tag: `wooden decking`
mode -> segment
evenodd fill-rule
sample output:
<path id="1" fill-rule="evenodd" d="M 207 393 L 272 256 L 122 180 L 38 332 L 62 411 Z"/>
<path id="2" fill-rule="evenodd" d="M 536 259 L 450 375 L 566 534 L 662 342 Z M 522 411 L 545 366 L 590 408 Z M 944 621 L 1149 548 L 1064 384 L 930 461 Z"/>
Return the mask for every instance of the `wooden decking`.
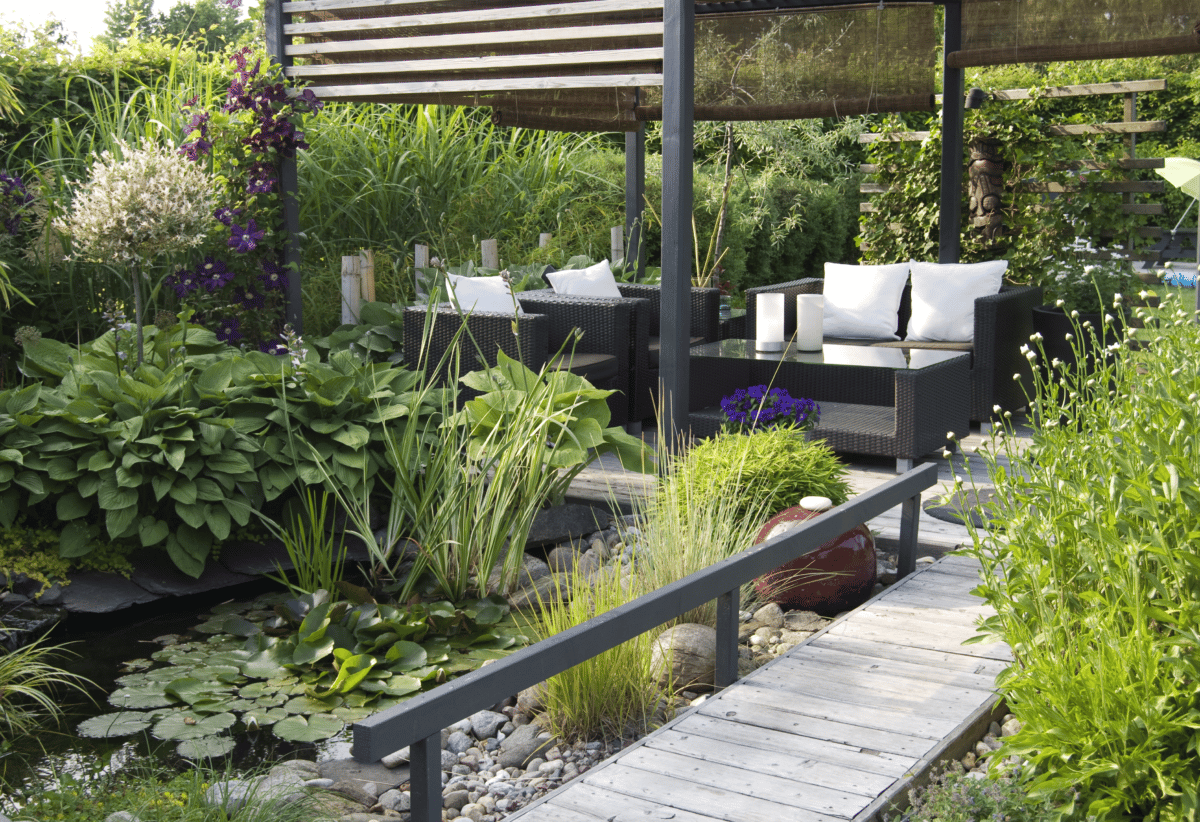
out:
<path id="1" fill-rule="evenodd" d="M 994 679 L 1010 657 L 1004 644 L 960 644 L 975 633 L 973 624 L 986 611 L 981 601 L 968 593 L 978 577 L 978 564 L 963 555 L 949 555 L 895 585 L 785 654 L 684 714 L 615 757 L 509 818 L 526 822 L 623 822 L 636 819 L 670 819 L 679 822 L 830 822 L 871 819 L 902 794 L 911 781 L 943 757 L 962 755 L 961 743 L 977 740 L 997 709 Z"/>

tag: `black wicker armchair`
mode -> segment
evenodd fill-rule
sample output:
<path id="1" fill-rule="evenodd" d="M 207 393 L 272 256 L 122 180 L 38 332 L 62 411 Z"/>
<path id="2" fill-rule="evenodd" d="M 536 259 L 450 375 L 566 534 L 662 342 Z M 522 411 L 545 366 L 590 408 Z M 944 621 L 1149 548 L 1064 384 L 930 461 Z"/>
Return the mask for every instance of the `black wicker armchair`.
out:
<path id="1" fill-rule="evenodd" d="M 516 297 L 524 311 L 544 317 L 546 321 L 548 354 L 558 368 L 565 368 L 586 379 L 596 387 L 618 391 L 608 399 L 612 426 L 624 425 L 630 421 L 631 399 L 634 393 L 638 368 L 632 343 L 637 329 L 635 314 L 639 317 L 645 310 L 644 301 L 621 299 L 565 297 L 548 290 L 517 292 Z"/>
<path id="2" fill-rule="evenodd" d="M 460 375 L 481 368 L 480 353 L 489 367 L 496 365 L 498 349 L 537 372 L 549 357 L 548 338 L 549 323 L 546 317 L 534 313 L 517 317 L 517 335 L 513 333 L 513 313 L 474 312 L 465 316 L 449 305 L 430 310 L 423 306 L 405 308 L 403 315 L 404 361 L 409 368 L 426 371 L 437 385 L 449 387 L 455 366 L 454 357 L 444 356 L 452 345 L 456 346 L 458 357 L 457 369 Z M 460 397 L 471 397 L 474 392 L 459 385 Z M 459 333 L 465 321 L 466 331 Z M 432 324 L 427 333 L 426 323 Z"/>
<path id="3" fill-rule="evenodd" d="M 999 293 L 975 300 L 973 343 L 907 342 L 903 340 L 911 312 L 911 284 L 904 288 L 899 311 L 897 333 L 902 339 L 898 341 L 879 341 L 840 339 L 827 341 L 849 344 L 962 350 L 971 354 L 970 379 L 970 420 L 978 422 L 989 422 L 994 418 L 996 405 L 1002 410 L 1014 410 L 1027 404 L 1027 390 L 1031 390 L 1032 370 L 1029 362 L 1020 351 L 1021 346 L 1028 344 L 1032 330 L 1032 308 L 1042 303 L 1042 288 L 1032 286 L 1003 286 Z M 747 290 L 746 338 L 753 339 L 756 333 L 756 298 L 759 293 L 785 293 L 785 338 L 796 331 L 796 311 L 795 294 L 822 293 L 824 281 L 819 278 L 810 278 Z"/>

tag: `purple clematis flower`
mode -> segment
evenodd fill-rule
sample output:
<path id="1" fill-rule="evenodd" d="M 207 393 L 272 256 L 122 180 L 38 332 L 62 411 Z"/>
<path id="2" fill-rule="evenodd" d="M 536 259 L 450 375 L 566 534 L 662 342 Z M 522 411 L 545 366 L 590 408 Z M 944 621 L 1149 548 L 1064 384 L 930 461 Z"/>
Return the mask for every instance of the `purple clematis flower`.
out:
<path id="1" fill-rule="evenodd" d="M 223 260 L 217 260 L 210 256 L 206 256 L 204 262 L 198 267 L 197 274 L 200 281 L 210 293 L 217 291 L 231 281 L 235 277 L 234 272 L 230 271 Z"/>
<path id="2" fill-rule="evenodd" d="M 245 229 L 236 224 L 231 226 L 231 235 L 227 245 L 238 253 L 244 254 L 254 250 L 265 235 L 265 230 L 258 229 L 253 218 L 249 218 Z"/>
<path id="3" fill-rule="evenodd" d="M 216 333 L 217 339 L 231 344 L 242 338 L 239 321 L 235 318 L 229 318 L 222 321 L 218 326 Z"/>
<path id="4" fill-rule="evenodd" d="M 264 289 L 269 291 L 274 290 L 285 290 L 289 282 L 288 276 L 284 268 L 276 263 L 269 260 L 263 260 L 261 263 L 263 273 L 258 275 L 257 279 L 262 283 Z"/>

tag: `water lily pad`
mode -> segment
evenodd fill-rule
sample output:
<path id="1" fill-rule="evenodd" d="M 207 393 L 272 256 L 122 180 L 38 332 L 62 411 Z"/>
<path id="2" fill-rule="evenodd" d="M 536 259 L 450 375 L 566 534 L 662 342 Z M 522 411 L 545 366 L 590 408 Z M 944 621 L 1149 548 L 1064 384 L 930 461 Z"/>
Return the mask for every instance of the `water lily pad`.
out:
<path id="1" fill-rule="evenodd" d="M 241 719 L 248 729 L 252 729 L 256 727 L 267 727 L 287 718 L 291 715 L 285 709 L 278 707 L 263 709 L 255 709 L 244 712 Z"/>
<path id="2" fill-rule="evenodd" d="M 200 680 L 210 679 L 225 683 L 234 683 L 243 678 L 239 667 L 232 665 L 208 665 L 191 670 L 189 676 Z"/>
<path id="3" fill-rule="evenodd" d="M 340 697 L 334 696 L 324 699 L 317 699 L 303 694 L 290 700 L 283 706 L 290 714 L 317 714 L 329 712 L 333 709 L 342 705 L 343 701 Z"/>
<path id="4" fill-rule="evenodd" d="M 89 738 L 113 738 L 132 735 L 143 731 L 152 724 L 151 715 L 140 711 L 120 711 L 89 718 L 79 723 L 75 731 L 81 736 Z"/>
<path id="5" fill-rule="evenodd" d="M 156 738 L 174 741 L 197 739 L 216 734 L 232 726 L 238 720 L 233 713 L 224 713 L 201 717 L 194 716 L 189 712 L 178 712 L 164 718 L 154 725 L 152 733 Z"/>
<path id="6" fill-rule="evenodd" d="M 224 614 L 212 618 L 194 628 L 201 633 L 218 634 L 228 634 L 241 637 L 247 637 L 261 632 L 259 626 L 253 622 L 237 614 Z"/>
<path id="7" fill-rule="evenodd" d="M 421 690 L 422 685 L 421 680 L 409 675 L 397 674 L 385 681 L 366 681 L 360 684 L 360 690 L 369 692 L 378 693 L 394 697 L 407 695 Z"/>
<path id="8" fill-rule="evenodd" d="M 219 615 L 235 613 L 239 614 L 244 612 L 250 607 L 247 603 L 233 602 L 220 603 L 209 610 L 215 615 Z"/>
<path id="9" fill-rule="evenodd" d="M 223 756 L 231 752 L 235 746 L 235 740 L 228 736 L 207 736 L 183 741 L 176 748 L 177 753 L 183 758 L 195 761 L 213 759 Z"/>
<path id="10" fill-rule="evenodd" d="M 240 665 L 240 669 L 245 676 L 260 679 L 276 678 L 285 673 L 287 669 L 277 661 L 271 649 L 266 649 L 251 657 Z"/>
<path id="11" fill-rule="evenodd" d="M 330 738 L 340 732 L 344 726 L 343 721 L 330 714 L 316 714 L 308 717 L 300 716 L 291 716 L 276 723 L 273 727 L 273 733 L 280 738 L 287 741 L 306 743 L 311 743 Z"/>
<path id="12" fill-rule="evenodd" d="M 353 723 L 372 715 L 377 712 L 375 706 L 366 706 L 352 707 L 344 705 L 333 710 L 331 714 L 346 723 Z"/>
<path id="13" fill-rule="evenodd" d="M 115 707 L 130 710 L 136 710 L 170 706 L 175 701 L 166 694 L 162 685 L 157 683 L 152 683 L 144 686 L 122 688 L 109 695 L 108 702 Z"/>
<path id="14" fill-rule="evenodd" d="M 181 700 L 192 704 L 205 699 L 216 699 L 229 700 L 231 691 L 230 687 L 213 680 L 203 680 L 191 677 L 183 677 L 167 683 L 164 687 L 166 693 Z"/>

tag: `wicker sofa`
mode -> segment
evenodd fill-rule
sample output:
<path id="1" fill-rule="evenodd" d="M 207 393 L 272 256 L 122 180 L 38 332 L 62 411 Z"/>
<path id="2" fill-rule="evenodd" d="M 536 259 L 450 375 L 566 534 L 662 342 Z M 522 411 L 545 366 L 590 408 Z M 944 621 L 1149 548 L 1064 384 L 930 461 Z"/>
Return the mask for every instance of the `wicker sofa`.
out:
<path id="1" fill-rule="evenodd" d="M 960 350 L 971 353 L 969 410 L 971 421 L 984 423 L 993 420 L 996 405 L 1003 410 L 1014 410 L 1027 404 L 1026 391 L 1031 388 L 1032 373 L 1030 364 L 1020 351 L 1021 346 L 1027 344 L 1032 333 L 1032 308 L 1042 303 L 1042 288 L 1030 286 L 1004 286 L 998 294 L 980 298 L 975 301 L 973 342 L 961 343 L 929 342 L 905 342 L 904 338 L 911 310 L 911 282 L 904 290 L 899 308 L 897 332 L 901 341 L 885 341 L 827 338 L 826 342 L 894 347 L 911 347 Z M 756 334 L 756 298 L 761 293 L 785 293 L 785 337 L 796 331 L 796 294 L 822 294 L 824 281 L 818 277 L 747 289 L 746 337 L 753 340 Z"/>

